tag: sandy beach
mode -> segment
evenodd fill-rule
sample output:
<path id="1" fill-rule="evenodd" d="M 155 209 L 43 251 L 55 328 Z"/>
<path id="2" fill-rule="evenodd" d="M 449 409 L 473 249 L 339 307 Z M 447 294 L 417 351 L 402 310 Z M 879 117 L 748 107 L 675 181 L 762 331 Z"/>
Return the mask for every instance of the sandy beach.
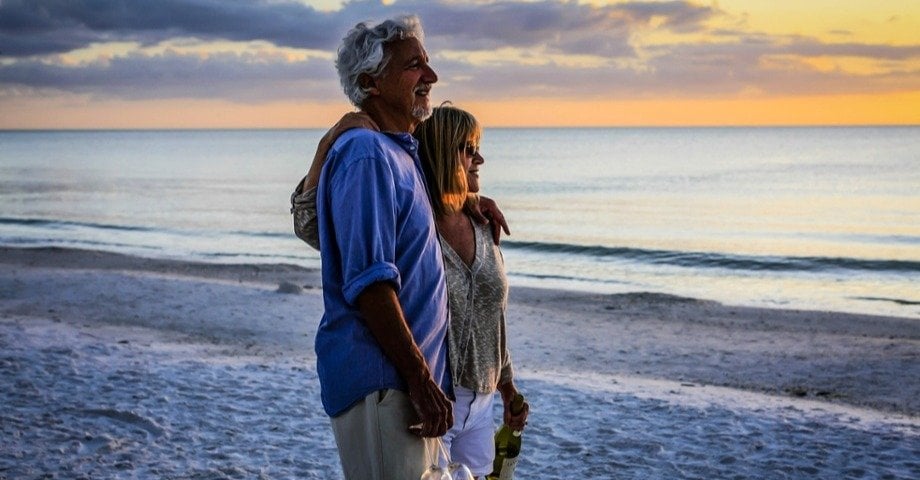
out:
<path id="1" fill-rule="evenodd" d="M 219 265 L 145 259 L 89 250 L 0 248 L 0 463 L 0 479 L 41 478 L 301 478 L 320 479 L 341 478 L 328 422 L 320 407 L 312 344 L 322 309 L 319 272 L 283 265 Z M 825 312 L 758 309 L 651 293 L 604 295 L 513 287 L 507 320 L 518 383 L 533 407 L 518 479 L 591 478 L 865 478 L 920 479 L 920 320 Z"/>

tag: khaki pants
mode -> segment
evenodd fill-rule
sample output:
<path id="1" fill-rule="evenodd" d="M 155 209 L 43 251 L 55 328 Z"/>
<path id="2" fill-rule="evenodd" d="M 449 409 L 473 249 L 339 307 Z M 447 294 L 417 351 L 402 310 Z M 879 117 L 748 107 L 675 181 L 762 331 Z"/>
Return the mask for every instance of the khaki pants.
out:
<path id="1" fill-rule="evenodd" d="M 437 438 L 421 438 L 408 432 L 407 427 L 418 420 L 406 393 L 391 389 L 374 392 L 342 414 L 331 419 L 332 427 L 346 480 L 417 480 L 437 457 Z"/>

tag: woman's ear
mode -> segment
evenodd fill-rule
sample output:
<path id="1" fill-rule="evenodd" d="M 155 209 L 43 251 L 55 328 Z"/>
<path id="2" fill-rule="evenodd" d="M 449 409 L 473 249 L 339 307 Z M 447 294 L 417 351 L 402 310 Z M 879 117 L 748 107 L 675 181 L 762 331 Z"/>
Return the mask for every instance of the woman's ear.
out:
<path id="1" fill-rule="evenodd" d="M 358 78 L 358 83 L 361 88 L 370 96 L 374 96 L 379 94 L 379 89 L 376 81 L 373 77 L 366 73 L 361 73 Z"/>

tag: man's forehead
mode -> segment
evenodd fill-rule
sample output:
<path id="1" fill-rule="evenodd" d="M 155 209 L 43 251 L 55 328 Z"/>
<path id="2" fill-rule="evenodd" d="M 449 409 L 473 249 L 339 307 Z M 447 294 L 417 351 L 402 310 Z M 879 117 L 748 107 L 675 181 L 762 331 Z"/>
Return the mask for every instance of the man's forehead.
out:
<path id="1" fill-rule="evenodd" d="M 399 56 L 405 58 L 411 58 L 419 56 L 423 57 L 427 57 L 427 54 L 422 44 L 417 38 L 411 37 L 403 39 L 395 40 L 386 44 L 386 46 L 395 56 Z"/>

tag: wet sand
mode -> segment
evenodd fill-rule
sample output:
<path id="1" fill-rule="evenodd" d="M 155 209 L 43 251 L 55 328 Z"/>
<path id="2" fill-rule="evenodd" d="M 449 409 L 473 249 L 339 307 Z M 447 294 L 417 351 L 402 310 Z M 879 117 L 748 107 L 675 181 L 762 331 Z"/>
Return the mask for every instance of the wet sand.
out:
<path id="1" fill-rule="evenodd" d="M 133 475 L 139 478 L 340 478 L 335 450 L 320 403 L 311 344 L 322 309 L 319 273 L 292 266 L 219 265 L 145 259 L 108 253 L 60 249 L 18 249 L 0 248 L 0 366 L 4 412 L 0 413 L 0 478 L 91 478 Z M 507 320 L 519 384 L 534 408 L 519 478 L 917 478 L 920 474 L 920 321 L 842 313 L 757 309 L 650 293 L 603 295 L 513 287 Z"/>

